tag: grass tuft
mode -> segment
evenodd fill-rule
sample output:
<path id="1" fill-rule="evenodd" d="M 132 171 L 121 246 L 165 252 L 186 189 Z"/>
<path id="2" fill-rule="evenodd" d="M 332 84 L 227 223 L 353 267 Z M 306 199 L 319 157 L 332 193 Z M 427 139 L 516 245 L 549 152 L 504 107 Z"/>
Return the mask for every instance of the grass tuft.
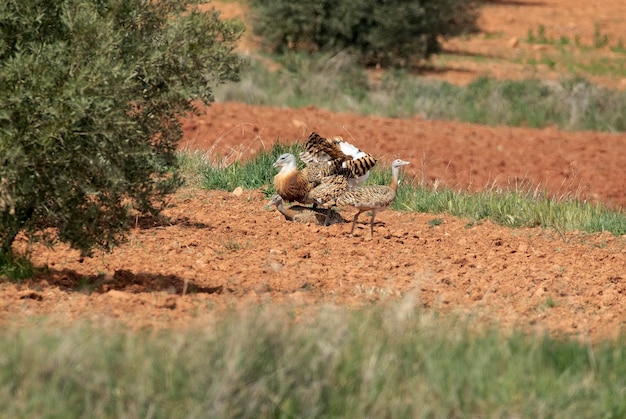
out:
<path id="1" fill-rule="evenodd" d="M 0 258 L 0 278 L 5 277 L 14 282 L 19 282 L 25 279 L 30 278 L 34 275 L 35 270 L 34 266 L 28 257 L 23 255 L 17 255 L 10 253 Z"/>
<path id="2" fill-rule="evenodd" d="M 256 189 L 264 187 L 265 191 L 268 196 L 273 193 L 272 179 L 278 171 L 272 166 L 280 154 L 287 153 L 293 153 L 298 154 L 302 147 L 297 144 L 287 145 L 277 143 L 268 151 L 263 151 L 254 158 L 246 162 L 242 162 L 239 160 L 226 164 L 219 160 L 212 164 L 206 164 L 200 169 L 202 174 L 203 179 L 202 186 L 208 189 L 219 189 L 232 191 L 237 187 L 241 187 L 245 189 Z"/>
<path id="3" fill-rule="evenodd" d="M 573 199 L 551 197 L 532 189 L 486 189 L 482 191 L 474 192 L 444 188 L 428 189 L 415 184 L 408 184 L 399 189 L 394 208 L 400 210 L 439 214 L 444 213 L 476 221 L 487 219 L 501 225 L 515 228 L 528 227 L 552 228 L 561 233 L 574 231 L 593 232 L 610 232 L 615 235 L 626 235 L 626 214 L 622 211 L 612 210 L 600 204 L 593 204 Z"/>

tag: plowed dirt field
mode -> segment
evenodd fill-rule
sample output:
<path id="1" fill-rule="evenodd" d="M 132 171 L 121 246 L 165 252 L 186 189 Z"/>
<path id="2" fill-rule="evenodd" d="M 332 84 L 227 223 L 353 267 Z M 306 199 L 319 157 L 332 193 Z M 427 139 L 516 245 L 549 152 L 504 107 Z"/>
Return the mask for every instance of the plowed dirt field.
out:
<path id="1" fill-rule="evenodd" d="M 67 323 L 82 318 L 98 322 L 123 321 L 131 327 L 178 327 L 216 315 L 220 308 L 285 302 L 299 307 L 325 303 L 356 307 L 382 300 L 411 297 L 427 310 L 463 313 L 482 321 L 582 337 L 613 338 L 626 329 L 626 237 L 574 232 L 564 236 L 550 229 L 514 229 L 447 216 L 387 211 L 378 215 L 374 239 L 370 239 L 365 215 L 354 237 L 349 236 L 350 223 L 324 227 L 286 222 L 277 212 L 267 209 L 262 191 L 211 191 L 187 188 L 172 196 L 168 222 L 140 220 L 126 243 L 110 253 L 83 259 L 61 244 L 52 249 L 32 245 L 33 260 L 40 269 L 35 277 L 20 284 L 0 281 L 0 322 L 22 322 L 43 314 Z M 323 135 L 341 135 L 378 157 L 385 167 L 396 156 L 411 162 L 404 173 L 429 188 L 438 185 L 473 190 L 531 185 L 556 196 L 571 196 L 626 209 L 626 135 L 620 134 L 484 126 L 422 119 L 393 119 L 334 113 L 314 108 L 292 109 L 250 106 L 237 103 L 215 103 L 203 116 L 185 121 L 182 148 L 202 150 L 232 159 L 246 159 L 277 142 L 303 141 L 312 129 Z M 617 37 L 626 17 L 622 1 L 609 1 L 593 7 L 589 2 L 552 0 L 543 2 L 491 2 L 480 21 L 485 33 L 504 33 L 496 39 L 482 35 L 448 42 L 455 48 L 513 48 L 506 43 L 542 22 L 585 37 L 592 36 L 595 21 L 608 33 Z M 459 72 L 436 73 L 460 84 L 466 75 L 481 75 L 485 68 Z M 524 75 L 507 65 L 499 76 Z M 622 80 L 610 79 L 605 84 L 619 87 Z M 226 16 L 243 12 L 230 9 L 224 4 Z M 354 212 L 349 209 L 341 214 L 349 220 Z M 22 251 L 28 245 L 21 241 L 15 247 Z"/>

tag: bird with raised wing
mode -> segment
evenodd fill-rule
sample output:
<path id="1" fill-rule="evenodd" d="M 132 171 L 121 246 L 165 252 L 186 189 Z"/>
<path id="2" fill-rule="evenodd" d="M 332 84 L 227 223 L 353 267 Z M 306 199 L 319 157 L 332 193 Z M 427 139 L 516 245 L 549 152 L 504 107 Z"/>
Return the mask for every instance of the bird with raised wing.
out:
<path id="1" fill-rule="evenodd" d="M 346 176 L 349 180 L 349 186 L 357 186 L 362 183 L 368 178 L 370 169 L 375 166 L 377 160 L 370 154 L 364 152 L 355 146 L 345 141 L 339 136 L 328 138 L 323 137 L 312 131 L 305 145 L 305 151 L 300 154 L 300 159 L 307 164 L 307 170 L 316 173 L 321 170 L 316 179 L 314 175 L 309 175 L 310 180 L 315 181 L 331 174 L 340 174 Z M 330 171 L 324 167 L 331 167 Z"/>
<path id="2" fill-rule="evenodd" d="M 305 151 L 299 155 L 306 165 L 303 170 L 298 170 L 296 158 L 292 153 L 281 154 L 273 165 L 281 170 L 274 176 L 274 185 L 277 193 L 287 202 L 298 202 L 304 204 L 323 205 L 326 201 L 344 192 L 347 187 L 359 184 L 369 175 L 369 171 L 376 163 L 376 159 L 352 145 L 338 138 L 327 139 L 312 131 L 305 146 Z"/>

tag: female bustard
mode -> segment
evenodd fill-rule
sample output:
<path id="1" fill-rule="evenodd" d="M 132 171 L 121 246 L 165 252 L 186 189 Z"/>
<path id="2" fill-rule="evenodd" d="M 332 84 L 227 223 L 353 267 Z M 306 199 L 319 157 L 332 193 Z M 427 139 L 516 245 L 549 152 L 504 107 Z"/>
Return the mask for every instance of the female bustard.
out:
<path id="1" fill-rule="evenodd" d="M 350 234 L 353 234 L 357 220 L 361 213 L 368 211 L 372 212 L 370 223 L 370 236 L 373 237 L 374 231 L 374 220 L 377 213 L 385 210 L 391 206 L 395 199 L 398 185 L 399 168 L 410 163 L 397 158 L 392 164 L 392 178 L 390 186 L 380 185 L 370 185 L 359 187 L 349 189 L 331 203 L 337 206 L 351 206 L 358 210 L 354 217 Z"/>
<path id="2" fill-rule="evenodd" d="M 280 213 L 284 216 L 286 220 L 303 223 L 308 223 L 322 225 L 329 225 L 339 223 L 345 223 L 346 221 L 340 214 L 335 211 L 331 210 L 329 217 L 326 209 L 305 207 L 307 206 L 294 205 L 288 208 L 283 207 L 283 200 L 281 196 L 275 193 L 271 198 L 267 205 L 270 206 L 274 205 Z"/>

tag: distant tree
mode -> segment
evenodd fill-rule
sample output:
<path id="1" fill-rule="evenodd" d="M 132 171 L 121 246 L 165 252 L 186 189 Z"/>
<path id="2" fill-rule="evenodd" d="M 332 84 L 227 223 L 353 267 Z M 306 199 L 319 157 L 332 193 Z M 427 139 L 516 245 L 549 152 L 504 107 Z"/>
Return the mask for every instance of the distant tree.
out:
<path id="1" fill-rule="evenodd" d="M 440 38 L 477 30 L 476 22 L 480 0 L 323 0 L 315 1 L 271 0 L 251 0 L 253 30 L 261 36 L 265 47 L 272 52 L 283 52 L 289 50 L 302 50 L 339 52 L 350 51 L 365 65 L 404 66 L 414 64 L 440 50 Z"/>
<path id="2" fill-rule="evenodd" d="M 178 0 L 6 0 L 0 2 L 0 265 L 11 256 L 11 246 L 20 231 L 32 238 L 61 240 L 88 255 L 94 247 L 108 248 L 117 244 L 129 227 L 131 210 L 158 215 L 166 195 L 180 184 L 175 168 L 175 151 L 182 134 L 179 117 L 197 111 L 193 101 L 212 102 L 214 87 L 228 80 L 237 81 L 242 62 L 233 50 L 244 28 L 236 22 L 219 20 L 219 12 L 202 12 L 195 6 L 202 1 Z"/>

